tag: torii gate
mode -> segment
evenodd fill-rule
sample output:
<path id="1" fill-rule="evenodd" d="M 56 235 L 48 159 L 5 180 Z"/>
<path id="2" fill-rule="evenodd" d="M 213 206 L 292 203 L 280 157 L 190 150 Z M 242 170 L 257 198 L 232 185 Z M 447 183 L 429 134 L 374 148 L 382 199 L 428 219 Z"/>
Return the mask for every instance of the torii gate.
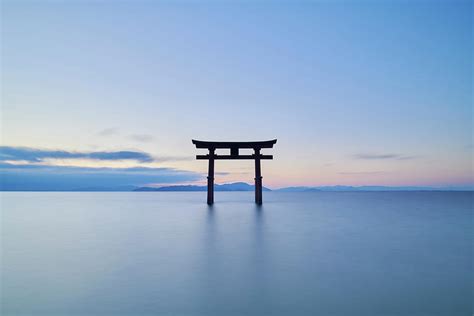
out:
<path id="1" fill-rule="evenodd" d="M 277 138 L 273 140 L 265 141 L 243 142 L 220 142 L 206 141 L 192 140 L 192 143 L 198 148 L 205 148 L 209 150 L 209 154 L 205 155 L 197 155 L 195 159 L 202 160 L 209 160 L 207 188 L 207 204 L 211 205 L 214 201 L 214 160 L 251 159 L 255 159 L 255 203 L 262 204 L 262 181 L 260 160 L 265 159 L 273 159 L 273 155 L 262 155 L 259 151 L 263 148 L 273 148 L 273 145 L 277 142 Z M 254 154 L 250 155 L 239 155 L 239 148 L 254 149 Z M 215 155 L 215 149 L 230 149 L 230 155 Z"/>

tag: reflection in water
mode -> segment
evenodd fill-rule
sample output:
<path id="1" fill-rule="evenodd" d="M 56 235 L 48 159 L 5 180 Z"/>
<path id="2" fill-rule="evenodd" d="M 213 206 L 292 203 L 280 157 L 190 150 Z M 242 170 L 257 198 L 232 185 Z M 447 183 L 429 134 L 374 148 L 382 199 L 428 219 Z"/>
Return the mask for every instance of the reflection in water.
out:
<path id="1" fill-rule="evenodd" d="M 252 257 L 253 259 L 250 264 L 253 268 L 254 274 L 254 280 L 258 280 L 260 281 L 255 285 L 264 288 L 265 282 L 265 275 L 266 269 L 265 269 L 267 250 L 266 252 L 264 241 L 265 237 L 264 224 L 264 207 L 261 205 L 255 205 L 253 213 L 254 213 L 253 228 L 253 250 Z"/>
<path id="2" fill-rule="evenodd" d="M 200 279 L 203 292 L 201 304 L 201 309 L 211 314 L 219 314 L 224 306 L 231 306 L 238 295 L 242 309 L 251 306 L 265 306 L 267 285 L 267 251 L 265 247 L 265 231 L 264 226 L 265 212 L 263 206 L 251 205 L 245 209 L 241 208 L 231 209 L 218 204 L 211 206 L 206 206 L 202 243 L 201 242 L 203 260 L 200 269 L 202 275 Z M 220 221 L 221 217 L 225 218 L 229 216 L 238 216 L 235 222 Z"/>
<path id="3" fill-rule="evenodd" d="M 263 205 L 254 205 L 253 215 L 253 250 L 251 256 L 253 260 L 250 261 L 249 266 L 253 273 L 252 280 L 254 280 L 253 285 L 255 291 L 253 299 L 253 305 L 258 306 L 268 306 L 269 303 L 265 294 L 268 288 L 267 281 L 267 275 L 269 266 L 268 257 L 268 252 L 265 246 L 265 213 Z"/>
<path id="4" fill-rule="evenodd" d="M 201 304 L 200 308 L 204 310 L 210 310 L 214 303 L 215 298 L 218 294 L 218 290 L 215 283 L 215 277 L 214 275 L 217 271 L 220 264 L 220 258 L 218 254 L 218 235 L 216 219 L 217 215 L 216 207 L 212 205 L 207 205 L 205 213 L 205 224 L 203 227 L 203 237 L 201 245 L 203 249 L 201 253 L 203 257 L 203 266 L 197 270 L 202 270 L 201 281 L 202 283 L 201 288 L 205 291 L 205 295 L 202 295 Z"/>

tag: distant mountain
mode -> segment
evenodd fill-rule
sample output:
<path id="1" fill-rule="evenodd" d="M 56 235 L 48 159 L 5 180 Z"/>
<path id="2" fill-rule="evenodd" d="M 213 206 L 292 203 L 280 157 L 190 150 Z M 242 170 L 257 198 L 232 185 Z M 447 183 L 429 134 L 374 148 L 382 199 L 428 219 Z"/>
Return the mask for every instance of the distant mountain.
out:
<path id="1" fill-rule="evenodd" d="M 140 192 L 145 192 L 166 191 L 206 191 L 208 187 L 193 185 L 176 185 L 174 186 L 153 187 L 140 187 L 133 190 L 133 191 Z"/>
<path id="2" fill-rule="evenodd" d="M 25 187 L 27 188 L 4 188 L 0 187 L 0 192 L 4 191 L 5 192 L 130 192 L 137 188 L 137 186 L 129 185 L 124 185 L 122 186 L 98 186 L 76 187 L 71 188 L 67 187 L 64 188 L 60 187 L 31 188 Z"/>
<path id="3" fill-rule="evenodd" d="M 466 186 L 467 187 L 432 187 L 410 186 L 398 186 L 394 187 L 388 186 L 345 186 L 337 185 L 335 186 L 323 186 L 309 187 L 305 186 L 287 187 L 278 189 L 273 191 L 286 192 L 311 192 L 315 191 L 330 192 L 342 192 L 365 191 L 472 191 L 474 188 Z"/>
<path id="4" fill-rule="evenodd" d="M 300 186 L 286 187 L 273 190 L 263 187 L 263 191 L 284 192 L 372 192 L 395 191 L 474 191 L 474 186 L 453 186 L 435 187 L 401 186 L 394 187 L 388 186 L 348 186 L 336 185 L 334 186 Z M 0 187 L 0 191 L 47 191 L 70 192 L 151 192 L 159 191 L 178 192 L 207 191 L 207 185 L 176 185 L 157 187 L 139 187 L 131 185 L 119 185 L 115 186 L 88 186 L 72 188 L 47 188 L 43 190 L 33 189 L 5 189 Z M 254 191 L 254 186 L 243 182 L 236 182 L 225 184 L 215 184 L 214 191 Z"/>
<path id="5" fill-rule="evenodd" d="M 152 187 L 142 187 L 134 189 L 133 191 L 144 192 L 167 191 L 207 191 L 207 185 L 203 186 L 193 185 L 172 185 L 174 186 Z M 216 191 L 254 191 L 254 185 L 250 185 L 246 183 L 242 182 L 235 182 L 237 183 L 221 184 L 215 184 L 214 189 Z M 271 191 L 269 188 L 263 187 L 263 191 Z"/>
<path id="6" fill-rule="evenodd" d="M 286 187 L 274 190 L 274 191 L 285 192 L 298 192 L 315 191 L 321 191 L 319 190 L 318 190 L 314 187 L 298 186 L 295 186 L 291 187 Z"/>
<path id="7" fill-rule="evenodd" d="M 84 187 L 71 190 L 70 191 L 91 192 L 123 192 L 132 191 L 137 188 L 137 186 L 129 185 L 125 185 L 121 186 L 111 186 L 107 187 L 103 186 L 96 186 Z"/>

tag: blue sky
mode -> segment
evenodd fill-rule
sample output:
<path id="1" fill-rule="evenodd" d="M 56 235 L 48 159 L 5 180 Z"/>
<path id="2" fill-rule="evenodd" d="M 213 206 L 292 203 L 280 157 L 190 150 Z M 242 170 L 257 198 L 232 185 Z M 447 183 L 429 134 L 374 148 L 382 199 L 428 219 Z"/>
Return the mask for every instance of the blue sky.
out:
<path id="1" fill-rule="evenodd" d="M 48 157 L 38 162 L 1 160 L 6 164 L 46 165 L 50 168 L 166 168 L 180 174 L 189 173 L 189 178 L 177 177 L 174 182 L 202 182 L 207 167 L 204 161 L 195 161 L 191 138 L 207 140 L 260 140 L 278 138 L 273 161 L 265 161 L 263 167 L 264 184 L 273 187 L 300 185 L 470 185 L 474 184 L 472 168 L 472 70 L 472 1 L 277 1 L 213 2 L 123 1 L 2 1 L 2 145 L 40 151 L 59 151 L 83 153 L 83 157 Z M 252 161 L 218 162 L 217 182 L 253 181 Z M 152 156 L 152 160 L 128 159 L 90 159 L 93 152 L 137 152 Z M 154 177 L 141 184 L 170 183 L 170 178 Z"/>

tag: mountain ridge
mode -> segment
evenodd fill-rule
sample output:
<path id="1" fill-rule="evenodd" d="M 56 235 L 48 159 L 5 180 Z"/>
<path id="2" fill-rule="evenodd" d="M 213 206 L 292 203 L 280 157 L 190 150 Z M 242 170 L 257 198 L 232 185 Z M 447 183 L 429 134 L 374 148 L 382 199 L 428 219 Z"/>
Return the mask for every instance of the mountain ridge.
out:
<path id="1" fill-rule="evenodd" d="M 285 187 L 274 189 L 263 187 L 263 191 L 284 192 L 385 192 L 408 191 L 474 191 L 474 186 L 464 185 L 466 186 L 446 186 L 440 187 L 418 186 L 352 186 L 336 185 L 334 186 L 299 186 Z M 2 188 L 0 191 L 7 192 L 23 191 L 28 192 L 198 192 L 207 191 L 207 185 L 191 185 L 170 185 L 157 187 L 129 185 L 107 186 L 89 186 L 74 188 L 65 188 L 36 190 L 6 189 Z M 244 182 L 233 182 L 235 183 L 215 184 L 214 191 L 221 191 L 238 192 L 241 191 L 254 191 L 255 186 Z"/>
<path id="2" fill-rule="evenodd" d="M 336 185 L 334 186 L 301 186 L 285 187 L 277 189 L 270 189 L 263 186 L 263 191 L 284 192 L 372 192 L 395 191 L 473 191 L 474 187 L 467 186 L 463 187 L 439 187 L 417 186 L 352 186 Z M 168 192 L 173 191 L 177 192 L 200 191 L 207 191 L 207 185 L 170 185 L 172 186 L 152 187 L 140 187 L 132 190 L 138 192 Z M 253 191 L 255 186 L 244 182 L 233 182 L 235 183 L 215 184 L 214 191 Z"/>
<path id="3" fill-rule="evenodd" d="M 179 192 L 186 192 L 207 191 L 207 185 L 171 185 L 173 186 L 151 187 L 140 187 L 133 190 L 135 192 L 168 192 L 172 191 Z M 219 184 L 214 184 L 214 191 L 254 191 L 254 185 L 251 185 L 244 182 L 233 182 L 235 183 Z M 263 187 L 262 190 L 265 191 L 271 191 L 269 188 Z"/>

